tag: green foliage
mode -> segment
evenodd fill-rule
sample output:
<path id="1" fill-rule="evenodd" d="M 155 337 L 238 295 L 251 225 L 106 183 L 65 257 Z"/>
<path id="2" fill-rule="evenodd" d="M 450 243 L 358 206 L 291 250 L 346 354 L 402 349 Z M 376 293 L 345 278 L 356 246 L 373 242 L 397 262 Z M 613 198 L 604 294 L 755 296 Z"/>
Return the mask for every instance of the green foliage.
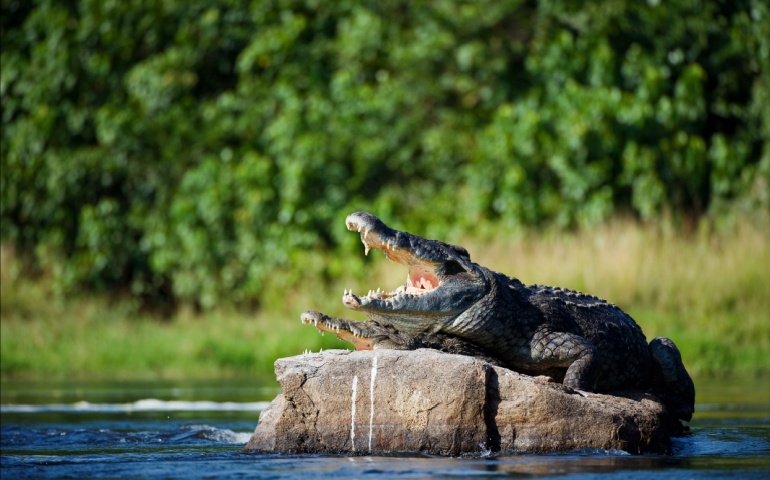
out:
<path id="1" fill-rule="evenodd" d="M 322 265 L 306 252 L 335 248 L 352 251 L 341 220 L 349 212 L 367 208 L 405 227 L 438 236 L 486 225 L 593 224 L 619 211 L 650 219 L 663 213 L 696 218 L 738 197 L 766 198 L 770 166 L 770 8 L 760 0 L 726 2 L 613 0 L 585 2 L 356 2 L 206 0 L 149 2 L 39 0 L 2 2 L 2 103 L 2 198 L 0 235 L 39 264 L 52 265 L 60 286 L 110 290 L 120 287 L 149 302 L 191 302 L 203 307 L 257 301 L 311 273 L 334 276 L 357 265 L 348 258 Z"/>

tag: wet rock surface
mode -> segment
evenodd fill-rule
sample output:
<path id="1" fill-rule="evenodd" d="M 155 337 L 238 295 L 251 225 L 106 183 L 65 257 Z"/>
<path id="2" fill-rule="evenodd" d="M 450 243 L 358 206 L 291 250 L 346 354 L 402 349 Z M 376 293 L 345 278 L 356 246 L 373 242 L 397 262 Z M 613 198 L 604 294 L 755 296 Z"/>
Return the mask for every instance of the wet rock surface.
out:
<path id="1" fill-rule="evenodd" d="M 469 357 L 422 349 L 411 351 L 390 350 L 362 351 L 335 350 L 280 359 L 275 364 L 276 377 L 284 389 L 262 413 L 256 429 L 244 450 L 255 452 L 361 454 L 412 452 L 442 455 L 476 454 L 513 451 L 546 452 L 585 448 L 619 449 L 632 453 L 668 453 L 671 446 L 670 437 L 681 429 L 681 425 L 671 417 L 657 398 L 646 392 L 615 392 L 611 395 L 578 392 L 540 377 L 531 377 Z"/>

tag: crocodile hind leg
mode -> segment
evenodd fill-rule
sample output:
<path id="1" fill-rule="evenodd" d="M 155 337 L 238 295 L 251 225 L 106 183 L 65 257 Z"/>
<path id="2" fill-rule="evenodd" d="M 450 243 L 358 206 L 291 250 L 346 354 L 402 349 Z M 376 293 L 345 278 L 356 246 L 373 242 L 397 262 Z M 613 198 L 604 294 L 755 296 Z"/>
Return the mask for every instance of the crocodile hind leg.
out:
<path id="1" fill-rule="evenodd" d="M 689 422 L 694 411 L 695 393 L 694 385 L 683 364 L 680 353 L 672 340 L 664 337 L 657 337 L 650 342 L 649 346 L 652 356 L 660 368 L 660 380 L 662 391 L 657 393 L 675 416 L 680 419 Z"/>
<path id="2" fill-rule="evenodd" d="M 582 337 L 571 333 L 546 331 L 535 333 L 530 347 L 532 360 L 534 365 L 532 370 L 536 373 L 549 370 L 555 367 L 566 368 L 563 384 L 574 389 L 590 392 L 595 391 L 600 371 L 596 349 L 589 341 Z"/>

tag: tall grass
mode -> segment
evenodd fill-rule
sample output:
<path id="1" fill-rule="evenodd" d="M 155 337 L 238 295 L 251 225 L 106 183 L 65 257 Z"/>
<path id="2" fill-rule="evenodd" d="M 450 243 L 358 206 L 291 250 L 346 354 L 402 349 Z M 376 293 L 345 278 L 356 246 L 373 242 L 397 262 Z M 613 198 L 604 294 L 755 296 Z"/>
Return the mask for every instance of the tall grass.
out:
<path id="1" fill-rule="evenodd" d="M 729 232 L 721 234 L 705 228 L 687 235 L 656 227 L 644 227 L 629 221 L 615 221 L 592 231 L 567 234 L 526 235 L 519 240 L 507 244 L 499 239 L 478 250 L 476 261 L 488 265 L 496 265 L 499 270 L 517 277 L 526 283 L 551 284 L 588 292 L 606 299 L 620 306 L 640 324 L 649 339 L 659 336 L 671 337 L 680 349 L 688 369 L 696 376 L 770 373 L 770 236 L 765 226 L 742 222 Z"/>
<path id="2" fill-rule="evenodd" d="M 617 304 L 635 318 L 649 338 L 668 335 L 679 346 L 688 369 L 695 377 L 770 375 L 770 240 L 766 226 L 745 221 L 722 233 L 705 228 L 689 234 L 618 219 L 595 229 L 568 233 L 553 231 L 505 235 L 486 240 L 471 237 L 461 240 L 476 262 L 530 283 L 549 284 L 589 292 Z M 372 287 L 394 288 L 405 280 L 405 268 L 383 260 L 381 255 L 373 255 L 367 280 L 341 278 L 329 283 L 311 278 L 292 290 L 274 289 L 265 307 L 253 313 L 224 309 L 198 314 L 184 308 L 168 320 L 139 312 L 131 303 L 98 296 L 61 297 L 45 276 L 33 279 L 23 276 L 10 248 L 2 248 L 0 366 L 2 377 L 199 377 L 271 374 L 274 359 L 322 348 L 344 348 L 348 346 L 331 335 L 322 336 L 313 328 L 299 324 L 299 313 L 312 308 L 333 315 L 364 319 L 344 309 L 340 300 L 343 287 L 365 292 Z M 363 255 L 363 247 L 349 255 Z"/>

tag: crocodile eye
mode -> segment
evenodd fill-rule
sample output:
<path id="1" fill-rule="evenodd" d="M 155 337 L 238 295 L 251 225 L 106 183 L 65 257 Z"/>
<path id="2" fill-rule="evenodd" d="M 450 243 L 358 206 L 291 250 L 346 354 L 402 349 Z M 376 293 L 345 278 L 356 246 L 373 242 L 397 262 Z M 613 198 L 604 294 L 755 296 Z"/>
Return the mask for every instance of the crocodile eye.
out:
<path id="1" fill-rule="evenodd" d="M 441 273 L 445 275 L 453 275 L 464 272 L 465 270 L 457 261 L 451 260 L 444 263 L 441 268 L 442 272 Z"/>

